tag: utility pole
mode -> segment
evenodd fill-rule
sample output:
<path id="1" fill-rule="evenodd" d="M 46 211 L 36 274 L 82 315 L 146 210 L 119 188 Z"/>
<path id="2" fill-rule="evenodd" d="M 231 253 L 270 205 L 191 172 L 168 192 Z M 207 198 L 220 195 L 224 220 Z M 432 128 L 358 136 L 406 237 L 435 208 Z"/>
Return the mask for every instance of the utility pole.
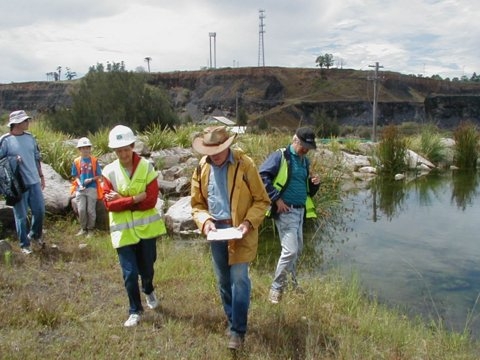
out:
<path id="1" fill-rule="evenodd" d="M 212 39 L 213 37 L 214 49 L 214 55 L 213 60 L 214 60 L 213 64 L 213 68 L 216 68 L 216 32 L 211 32 L 209 33 L 210 47 L 210 68 L 212 68 Z"/>
<path id="2" fill-rule="evenodd" d="M 375 69 L 374 77 L 373 78 L 369 78 L 369 80 L 373 80 L 374 87 L 373 104 L 373 116 L 372 137 L 372 141 L 375 142 L 377 141 L 376 127 L 377 117 L 377 104 L 378 90 L 377 83 L 379 79 L 378 72 L 379 68 L 383 68 L 383 66 L 379 66 L 379 62 L 376 62 L 375 65 L 369 65 L 369 67 L 374 67 Z"/>
<path id="3" fill-rule="evenodd" d="M 265 19 L 265 10 L 261 9 L 259 11 L 259 17 L 260 21 L 259 28 L 259 39 L 258 60 L 258 66 L 261 67 L 259 66 L 265 67 L 264 43 L 264 35 L 265 31 L 264 29 L 265 25 L 263 20 Z"/>

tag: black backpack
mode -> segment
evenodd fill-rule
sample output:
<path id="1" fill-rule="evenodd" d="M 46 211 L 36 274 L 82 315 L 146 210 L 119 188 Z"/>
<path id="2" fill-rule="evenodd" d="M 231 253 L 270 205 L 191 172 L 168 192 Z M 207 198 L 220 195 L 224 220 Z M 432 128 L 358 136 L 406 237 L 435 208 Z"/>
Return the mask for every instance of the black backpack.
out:
<path id="1" fill-rule="evenodd" d="M 22 199 L 22 193 L 26 190 L 24 185 L 19 171 L 18 165 L 14 172 L 7 157 L 3 157 L 0 161 L 0 194 L 4 196 L 7 205 L 10 206 L 14 205 Z M 8 135 L 5 135 L 0 140 L 0 146 L 3 141 Z"/>

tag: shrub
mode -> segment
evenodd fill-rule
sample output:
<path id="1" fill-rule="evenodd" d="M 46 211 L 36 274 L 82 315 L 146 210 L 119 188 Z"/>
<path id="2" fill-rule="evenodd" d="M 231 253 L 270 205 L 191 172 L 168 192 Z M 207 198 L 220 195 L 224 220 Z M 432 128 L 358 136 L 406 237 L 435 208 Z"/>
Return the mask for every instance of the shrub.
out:
<path id="1" fill-rule="evenodd" d="M 476 165 L 478 157 L 478 144 L 479 136 L 477 131 L 475 127 L 472 123 L 468 122 L 462 122 L 457 128 L 454 133 L 455 147 L 455 154 L 454 163 L 459 167 L 463 169 L 476 169 Z"/>
<path id="2" fill-rule="evenodd" d="M 434 125 L 430 124 L 422 128 L 421 133 L 418 137 L 418 135 L 412 138 L 408 147 L 420 154 L 427 159 L 436 164 L 439 163 L 445 159 L 445 155 L 446 149 L 442 142 L 442 138 L 437 129 Z"/>
<path id="3" fill-rule="evenodd" d="M 400 173 L 406 170 L 407 166 L 406 165 L 405 158 L 407 150 L 406 144 L 406 140 L 399 135 L 399 131 L 395 125 L 389 125 L 382 130 L 382 139 L 379 144 L 377 156 L 381 165 L 380 170 L 381 173 L 391 174 Z"/>

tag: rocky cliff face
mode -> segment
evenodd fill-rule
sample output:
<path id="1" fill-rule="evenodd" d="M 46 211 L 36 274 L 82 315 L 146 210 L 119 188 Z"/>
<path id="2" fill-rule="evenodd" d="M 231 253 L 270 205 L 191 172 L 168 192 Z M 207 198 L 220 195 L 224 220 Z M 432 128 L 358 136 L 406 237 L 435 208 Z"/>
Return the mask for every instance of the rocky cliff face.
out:
<path id="1" fill-rule="evenodd" d="M 322 70 L 316 69 L 274 68 L 238 68 L 149 74 L 149 84 L 167 89 L 178 113 L 198 121 L 208 114 L 222 114 L 234 119 L 238 108 L 243 108 L 253 124 L 262 118 L 272 126 L 285 127 L 296 127 L 300 121 L 310 124 L 319 113 L 342 124 L 355 125 L 371 125 L 373 106 L 373 84 L 370 72 L 338 69 Z M 480 83 L 449 82 L 385 72 L 377 84 L 378 92 L 377 116 L 379 125 L 408 121 L 433 122 L 443 127 L 453 128 L 462 120 L 469 120 L 480 123 Z M 57 106 L 71 106 L 70 92 L 79 80 L 72 82 L 43 82 L 0 85 L 0 112 L 4 113 L 21 108 L 33 112 L 54 111 Z"/>
<path id="2" fill-rule="evenodd" d="M 19 109 L 23 109 L 33 113 L 38 112 L 52 111 L 58 106 L 71 106 L 71 100 L 70 92 L 74 84 L 70 82 L 31 82 L 27 83 L 16 83 L 0 85 L 0 113 L 10 112 Z"/>

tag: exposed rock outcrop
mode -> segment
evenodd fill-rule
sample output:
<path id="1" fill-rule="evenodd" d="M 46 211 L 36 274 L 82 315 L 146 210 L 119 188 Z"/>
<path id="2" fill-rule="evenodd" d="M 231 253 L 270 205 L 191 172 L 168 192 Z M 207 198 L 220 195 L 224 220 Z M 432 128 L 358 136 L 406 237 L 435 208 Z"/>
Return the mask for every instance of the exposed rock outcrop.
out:
<path id="1" fill-rule="evenodd" d="M 231 118 L 235 118 L 238 106 L 245 110 L 252 125 L 264 118 L 270 126 L 294 128 L 301 122 L 312 123 L 319 114 L 343 125 L 371 125 L 373 88 L 368 71 L 343 69 L 286 68 L 266 67 L 254 68 L 217 69 L 149 74 L 148 83 L 164 88 L 168 91 L 176 111 L 180 116 L 187 116 L 195 121 L 201 121 L 205 115 L 220 112 Z M 438 80 L 382 71 L 379 89 L 377 116 L 378 125 L 399 124 L 406 121 L 433 122 L 444 128 L 455 128 L 460 121 L 468 119 L 480 123 L 480 83 Z M 80 80 L 75 81 L 23 83 L 0 85 L 0 114 L 23 108 L 34 114 L 38 112 L 55 111 L 58 107 L 71 106 L 71 90 Z"/>

